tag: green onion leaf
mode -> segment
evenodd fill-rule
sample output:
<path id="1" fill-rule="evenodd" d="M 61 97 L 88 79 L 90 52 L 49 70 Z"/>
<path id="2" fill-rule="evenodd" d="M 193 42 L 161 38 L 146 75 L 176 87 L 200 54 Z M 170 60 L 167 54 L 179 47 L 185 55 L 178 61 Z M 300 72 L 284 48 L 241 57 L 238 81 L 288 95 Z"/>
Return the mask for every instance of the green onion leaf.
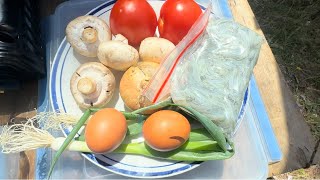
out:
<path id="1" fill-rule="evenodd" d="M 183 105 L 175 104 L 170 104 L 173 106 L 177 106 L 182 108 L 188 111 L 193 114 L 196 118 L 207 130 L 210 133 L 214 140 L 218 141 L 217 142 L 224 151 L 228 150 L 227 149 L 227 143 L 226 138 L 223 133 L 222 129 L 215 125 L 214 122 L 209 119 L 208 118 L 192 108 Z"/>
<path id="2" fill-rule="evenodd" d="M 201 141 L 210 140 L 214 140 L 209 132 L 204 128 L 200 128 L 196 129 L 192 129 L 190 133 L 189 140 L 190 141 Z"/>
<path id="3" fill-rule="evenodd" d="M 223 151 L 220 147 L 216 141 L 199 141 L 195 142 L 187 142 L 179 148 L 171 151 L 163 152 L 157 151 L 151 148 L 143 142 L 139 143 L 122 144 L 115 150 L 111 153 L 119 153 L 128 154 L 141 155 L 149 157 L 156 158 L 171 160 L 180 161 L 199 161 L 218 160 L 222 160 L 227 159 L 233 156 L 234 152 L 233 147 L 231 150 Z"/>
<path id="4" fill-rule="evenodd" d="M 171 98 L 168 99 L 155 104 L 145 107 L 138 109 L 132 112 L 132 113 L 137 114 L 145 112 L 143 111 L 153 110 L 157 110 L 168 106 L 173 103 Z"/>
<path id="5" fill-rule="evenodd" d="M 137 113 L 132 112 L 128 112 L 122 111 L 120 112 L 124 115 L 127 120 L 137 120 L 141 119 L 145 120 L 147 117 L 146 115 L 142 115 Z M 91 112 L 96 112 L 102 109 L 103 108 L 90 108 Z"/>
<path id="6" fill-rule="evenodd" d="M 91 113 L 91 110 L 87 109 L 82 116 L 78 122 L 73 128 L 69 135 L 67 137 L 62 145 L 56 153 L 53 159 L 53 161 L 50 167 L 48 175 L 48 179 L 50 179 L 52 173 L 55 165 L 60 156 L 63 152 L 68 146 L 70 142 L 74 139 L 74 137 L 87 120 Z"/>

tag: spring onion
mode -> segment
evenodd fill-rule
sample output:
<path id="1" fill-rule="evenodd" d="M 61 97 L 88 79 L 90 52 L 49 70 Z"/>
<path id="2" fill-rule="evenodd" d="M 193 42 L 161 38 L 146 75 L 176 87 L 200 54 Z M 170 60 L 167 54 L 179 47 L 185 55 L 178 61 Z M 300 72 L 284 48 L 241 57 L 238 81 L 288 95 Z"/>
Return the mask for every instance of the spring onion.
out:
<path id="1" fill-rule="evenodd" d="M 192 123 L 204 125 L 200 127 L 193 127 L 187 142 L 177 149 L 167 152 L 156 151 L 148 146 L 143 142 L 134 142 L 128 141 L 124 142 L 115 150 L 110 153 L 116 153 L 142 155 L 148 157 L 184 161 L 201 161 L 227 159 L 231 157 L 234 153 L 233 144 L 225 137 L 220 128 L 215 125 L 214 123 L 198 112 L 191 108 L 175 104 L 172 103 L 171 99 L 131 112 L 122 112 L 125 116 L 127 120 L 128 128 L 126 139 L 133 139 L 142 132 L 142 124 L 148 116 L 141 114 L 147 110 L 157 110 L 157 108 L 163 109 L 167 108 L 176 110 L 174 111 L 182 112 Z M 55 114 L 48 114 L 51 116 L 44 116 L 43 114 L 30 119 L 24 124 L 16 124 L 9 126 L 4 126 L 0 139 L 3 153 L 14 153 L 34 149 L 48 147 L 58 152 L 56 152 L 48 174 L 48 178 L 49 178 L 58 159 L 64 150 L 83 152 L 92 152 L 88 147 L 85 141 L 84 135 L 75 138 L 76 134 L 85 123 L 90 116 L 92 112 L 96 112 L 100 109 L 87 109 L 80 119 L 76 120 L 75 116 L 60 114 L 56 116 Z M 55 138 L 45 129 L 41 129 L 34 126 L 35 122 L 42 122 L 43 117 L 54 117 L 54 119 L 48 119 L 48 122 L 56 121 L 59 123 L 70 124 L 74 126 L 72 130 L 66 138 L 60 137 Z M 179 110 L 175 108 L 179 106 Z M 227 149 L 227 143 L 229 146 Z"/>
<path id="2" fill-rule="evenodd" d="M 198 121 L 202 124 L 217 142 L 221 148 L 225 151 L 227 150 L 227 142 L 226 138 L 223 133 L 222 129 L 220 128 L 216 125 L 210 120 L 205 116 L 201 114 L 195 110 L 189 107 L 181 105 L 174 104 L 170 104 L 173 106 L 177 106 L 187 110 L 188 111 L 193 114 Z"/>
<path id="3" fill-rule="evenodd" d="M 140 114 L 146 111 L 154 110 L 158 110 L 162 108 L 166 107 L 173 103 L 171 98 L 169 98 L 165 100 L 155 104 L 145 107 L 138 109 L 132 112 L 132 113 L 139 114 Z"/>
<path id="4" fill-rule="evenodd" d="M 62 153 L 62 149 L 64 150 L 82 152 L 92 152 L 88 147 L 85 141 L 76 140 L 68 138 L 60 137 L 55 138 L 47 131 L 37 128 L 30 121 L 25 124 L 17 124 L 10 126 L 5 126 L 0 137 L 3 153 L 15 153 L 32 149 L 47 147 L 49 147 L 55 151 L 58 151 L 55 156 L 56 160 L 59 156 L 58 152 Z M 234 150 L 223 151 L 220 147 L 217 142 L 205 136 L 198 135 L 206 131 L 203 127 L 199 129 L 196 129 L 190 134 L 190 138 L 184 145 L 177 149 L 169 152 L 162 152 L 156 151 L 150 148 L 142 142 L 136 143 L 121 144 L 113 153 L 132 154 L 164 159 L 184 161 L 199 161 L 212 160 L 225 159 L 229 158 L 234 154 Z M 190 141 L 195 138 L 199 141 Z M 53 167 L 54 163 L 50 166 Z"/>
<path id="5" fill-rule="evenodd" d="M 74 137 L 87 120 L 88 118 L 91 114 L 91 110 L 87 109 L 89 110 L 86 110 L 78 122 L 73 128 L 72 130 L 67 137 L 55 155 L 53 159 L 53 161 L 50 167 L 48 174 L 48 179 L 49 179 L 53 171 L 55 165 L 60 156 L 63 152 L 68 146 L 70 142 L 74 139 Z"/>

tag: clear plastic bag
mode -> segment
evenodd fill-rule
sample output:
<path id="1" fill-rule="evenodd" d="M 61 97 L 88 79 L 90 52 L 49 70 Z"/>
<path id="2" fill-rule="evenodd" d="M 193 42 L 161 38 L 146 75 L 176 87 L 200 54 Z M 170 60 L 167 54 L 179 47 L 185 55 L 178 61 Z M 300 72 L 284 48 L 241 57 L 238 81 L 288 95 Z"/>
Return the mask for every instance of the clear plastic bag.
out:
<path id="1" fill-rule="evenodd" d="M 210 3 L 202 15 L 198 19 L 192 27 L 186 36 L 179 42 L 174 50 L 162 61 L 160 66 L 158 70 L 153 77 L 144 91 L 143 95 L 153 103 L 158 102 L 168 97 L 170 93 L 170 85 L 169 80 L 176 66 L 181 59 L 183 55 L 188 49 L 197 39 L 199 37 L 203 34 L 208 23 L 209 18 L 211 14 L 212 4 Z"/>
<path id="2" fill-rule="evenodd" d="M 236 126 L 238 116 L 249 81 L 258 58 L 263 39 L 259 35 L 247 28 L 231 20 L 210 18 L 208 25 L 199 23 L 193 30 L 199 30 L 194 34 L 188 33 L 189 38 L 193 40 L 183 44 L 179 43 L 177 47 L 165 60 L 162 64 L 159 70 L 153 78 L 143 94 L 153 102 L 158 102 L 170 95 L 175 103 L 188 106 L 196 110 L 209 118 L 222 128 L 227 135 L 232 136 Z M 200 31 L 202 27 L 205 31 Z"/>

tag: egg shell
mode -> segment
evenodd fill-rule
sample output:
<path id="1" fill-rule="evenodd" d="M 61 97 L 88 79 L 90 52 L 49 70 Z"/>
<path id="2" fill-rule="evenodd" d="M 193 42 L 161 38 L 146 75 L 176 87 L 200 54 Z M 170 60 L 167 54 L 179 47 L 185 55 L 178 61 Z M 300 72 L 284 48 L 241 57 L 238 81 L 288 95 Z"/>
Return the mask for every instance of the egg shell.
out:
<path id="1" fill-rule="evenodd" d="M 168 110 L 162 110 L 157 112 L 150 115 L 143 125 L 143 136 L 147 145 L 156 150 L 161 151 L 170 151 L 175 149 L 179 147 L 185 143 L 188 139 L 190 134 L 191 128 L 189 121 L 185 117 L 179 113 L 174 111 Z"/>
<path id="2" fill-rule="evenodd" d="M 117 110 L 112 108 L 105 108 L 98 111 L 91 117 L 86 126 L 85 131 L 85 139 L 88 146 L 90 150 L 91 150 L 95 153 L 105 153 L 110 152 L 114 150 L 121 144 L 125 137 L 127 130 L 127 125 L 125 116 Z"/>

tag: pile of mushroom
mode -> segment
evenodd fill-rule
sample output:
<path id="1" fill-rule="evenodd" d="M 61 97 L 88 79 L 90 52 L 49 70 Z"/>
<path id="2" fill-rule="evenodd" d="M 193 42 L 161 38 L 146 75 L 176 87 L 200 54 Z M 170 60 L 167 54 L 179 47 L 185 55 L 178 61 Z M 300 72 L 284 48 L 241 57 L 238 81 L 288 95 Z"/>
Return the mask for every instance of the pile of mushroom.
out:
<path id="1" fill-rule="evenodd" d="M 114 75 L 108 68 L 118 71 L 125 71 L 120 83 L 120 94 L 126 106 L 133 110 L 152 104 L 148 100 L 141 95 L 153 75 L 157 70 L 161 61 L 176 47 L 173 43 L 166 39 L 157 37 L 149 37 L 143 40 L 138 48 L 138 50 L 128 44 L 128 39 L 120 34 L 116 34 L 113 39 L 109 26 L 104 20 L 94 16 L 87 15 L 78 17 L 71 21 L 66 28 L 66 38 L 75 51 L 84 56 L 89 57 L 97 57 L 97 62 L 89 62 L 81 65 L 74 73 L 70 81 L 70 86 L 73 97 L 79 106 L 83 108 L 96 107 L 103 107 L 109 102 L 113 95 L 116 83 Z"/>
<path id="2" fill-rule="evenodd" d="M 70 86 L 72 94 L 75 100 L 79 106 L 83 108 L 96 107 L 102 107 L 108 103 L 111 99 L 114 93 L 115 87 L 115 78 L 113 74 L 107 67 L 100 63 L 96 62 L 89 62 L 81 65 L 76 71 L 73 75 L 70 81 Z"/>

